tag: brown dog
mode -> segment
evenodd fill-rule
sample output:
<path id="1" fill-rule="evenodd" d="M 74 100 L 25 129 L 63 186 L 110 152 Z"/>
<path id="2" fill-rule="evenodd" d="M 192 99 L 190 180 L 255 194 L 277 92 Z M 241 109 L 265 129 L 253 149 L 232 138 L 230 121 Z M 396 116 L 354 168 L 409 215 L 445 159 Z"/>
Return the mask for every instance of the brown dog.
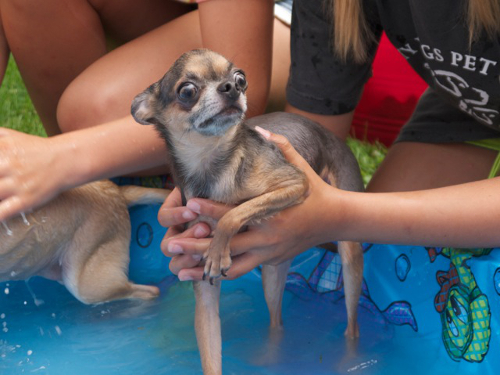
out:
<path id="1" fill-rule="evenodd" d="M 305 198 L 308 188 L 307 179 L 299 169 L 287 162 L 276 146 L 262 138 L 254 129 L 256 125 L 276 133 L 283 134 L 320 175 L 338 188 L 360 192 L 363 187 L 357 162 L 347 146 L 317 124 L 300 116 L 283 113 L 268 114 L 244 121 L 247 83 L 244 73 L 220 55 L 208 50 L 194 50 L 180 57 L 161 80 L 155 83 L 134 99 L 132 106 L 132 115 L 140 124 L 153 124 L 166 142 L 171 154 L 171 169 L 185 199 L 200 197 L 238 206 L 231 210 L 217 223 L 213 223 L 213 240 L 204 258 L 206 275 L 211 282 L 195 282 L 196 308 L 195 325 L 204 374 L 221 374 L 221 336 L 218 309 L 220 283 L 217 279 L 228 270 L 231 264 L 229 241 L 244 225 L 269 217 L 286 208 L 301 203 Z M 347 336 L 357 336 L 357 306 L 361 289 L 363 261 L 361 246 L 356 243 L 340 242 L 339 249 L 343 266 L 348 317 Z M 289 262 L 278 266 L 263 266 L 264 292 L 271 316 L 271 327 L 281 326 L 281 303 Z"/>
<path id="2" fill-rule="evenodd" d="M 150 299 L 159 295 L 158 287 L 133 284 L 128 280 L 129 252 L 131 226 L 127 206 L 137 204 L 162 203 L 168 194 L 168 190 L 127 186 L 119 187 L 110 181 L 99 181 L 64 192 L 46 205 L 25 216 L 13 218 L 0 227 L 0 281 L 27 279 L 36 275 L 59 281 L 80 301 L 88 304 L 126 298 Z"/>

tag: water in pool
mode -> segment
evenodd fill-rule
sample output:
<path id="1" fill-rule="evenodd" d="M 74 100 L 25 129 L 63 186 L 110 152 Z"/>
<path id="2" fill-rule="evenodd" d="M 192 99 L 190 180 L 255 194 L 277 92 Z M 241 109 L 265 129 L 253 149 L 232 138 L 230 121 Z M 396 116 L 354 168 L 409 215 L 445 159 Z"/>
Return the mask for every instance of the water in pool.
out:
<path id="1" fill-rule="evenodd" d="M 103 374 L 201 374 L 200 365 L 193 327 L 194 300 L 190 283 L 175 282 L 171 276 L 160 283 L 162 296 L 153 302 L 123 301 L 87 306 L 77 301 L 61 285 L 37 277 L 28 282 L 1 283 L 0 306 L 0 374 L 18 374 Z M 398 327 L 378 322 L 369 310 L 360 307 L 361 339 L 348 345 L 342 335 L 347 321 L 342 298 L 336 302 L 306 301 L 289 292 L 285 294 L 284 309 L 285 329 L 281 338 L 269 338 L 267 326 L 268 319 L 259 279 L 254 272 L 235 282 L 224 282 L 221 299 L 221 315 L 223 334 L 223 353 L 224 373 L 241 375 L 250 374 L 395 374 L 399 373 L 424 374 L 423 369 L 436 368 L 436 358 L 428 353 L 437 352 L 435 338 L 417 337 L 409 327 Z M 450 367 L 439 373 L 452 373 Z"/>

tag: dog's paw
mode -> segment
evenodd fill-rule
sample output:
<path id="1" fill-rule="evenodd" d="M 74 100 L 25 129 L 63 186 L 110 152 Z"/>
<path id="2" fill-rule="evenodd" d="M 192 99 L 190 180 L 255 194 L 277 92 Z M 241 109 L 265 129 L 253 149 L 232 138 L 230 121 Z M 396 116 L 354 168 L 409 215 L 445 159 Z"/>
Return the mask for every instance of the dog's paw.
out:
<path id="1" fill-rule="evenodd" d="M 230 269 L 232 262 L 230 255 L 229 247 L 227 244 L 223 251 L 217 250 L 217 247 L 211 245 L 207 251 L 204 255 L 204 259 L 205 263 L 204 270 L 203 280 L 209 279 L 210 283 L 213 284 L 213 281 L 221 277 L 227 277 L 227 271 Z"/>

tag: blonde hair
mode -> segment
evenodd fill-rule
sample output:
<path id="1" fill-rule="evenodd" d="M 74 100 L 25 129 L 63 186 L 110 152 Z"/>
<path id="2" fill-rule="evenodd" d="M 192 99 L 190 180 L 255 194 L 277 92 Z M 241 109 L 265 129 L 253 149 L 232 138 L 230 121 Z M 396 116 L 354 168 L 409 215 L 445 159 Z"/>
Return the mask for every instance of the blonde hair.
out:
<path id="1" fill-rule="evenodd" d="M 333 15 L 334 26 L 333 35 L 334 33 L 333 42 L 335 52 L 344 60 L 348 58 L 353 58 L 355 62 L 360 63 L 366 61 L 367 55 L 367 44 L 373 40 L 374 36 L 369 27 L 363 12 L 363 0 L 327 0 L 327 12 Z M 468 0 L 465 11 L 465 20 L 469 30 L 469 44 L 475 41 L 483 30 L 487 33 L 488 37 L 495 38 L 500 35 L 500 0 Z"/>

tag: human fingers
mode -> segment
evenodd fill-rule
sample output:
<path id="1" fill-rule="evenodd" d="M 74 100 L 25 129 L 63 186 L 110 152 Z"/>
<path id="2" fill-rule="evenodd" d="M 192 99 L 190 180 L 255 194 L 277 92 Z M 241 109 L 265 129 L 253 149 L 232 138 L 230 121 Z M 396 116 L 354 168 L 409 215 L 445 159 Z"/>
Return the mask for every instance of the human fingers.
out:
<path id="1" fill-rule="evenodd" d="M 48 193 L 41 189 L 36 189 L 32 181 L 26 181 L 23 179 L 15 178 L 8 176 L 3 176 L 0 179 L 0 221 L 5 221 L 20 213 L 30 211 L 49 200 L 50 200 L 55 193 L 49 191 Z"/>
<path id="2" fill-rule="evenodd" d="M 201 266 L 199 267 L 183 268 L 179 270 L 177 274 L 180 281 L 191 281 L 189 280 L 199 281 L 203 280 L 204 271 L 204 267 Z"/>
<path id="3" fill-rule="evenodd" d="M 0 221 L 4 221 L 14 216 L 20 212 L 27 211 L 31 206 L 25 202 L 24 202 L 17 196 L 12 196 L 0 202 Z"/>
<path id="4" fill-rule="evenodd" d="M 200 252 L 202 248 L 208 247 L 210 240 L 205 238 L 210 234 L 210 227 L 204 223 L 199 223 L 184 231 L 179 231 L 171 227 L 167 232 L 160 245 L 162 252 L 169 257 L 173 257 L 179 254 L 183 254 L 187 252 L 193 254 Z M 200 240 L 205 239 L 205 241 Z M 204 243 L 208 242 L 208 244 Z"/>
<path id="5" fill-rule="evenodd" d="M 173 257 L 169 263 L 169 268 L 172 273 L 176 275 L 181 274 L 183 270 L 190 270 L 197 267 L 200 262 L 202 257 L 198 255 L 178 255 Z"/>
<path id="6" fill-rule="evenodd" d="M 194 237 L 196 234 L 186 233 L 181 233 L 176 236 L 171 238 L 167 238 L 163 240 L 160 246 L 163 253 L 164 254 L 169 257 L 172 257 L 179 254 L 189 254 L 187 255 L 204 254 L 207 250 L 210 245 L 211 238 Z M 203 231 L 202 234 L 208 233 Z M 189 235 L 192 237 L 187 237 Z"/>
<path id="7" fill-rule="evenodd" d="M 180 190 L 176 187 L 169 195 L 158 211 L 158 220 L 161 225 L 168 228 L 177 226 L 191 221 L 197 218 L 198 215 L 190 209 L 182 205 L 182 200 Z"/>
<path id="8" fill-rule="evenodd" d="M 232 258 L 232 265 L 227 272 L 227 276 L 221 280 L 233 280 L 240 277 L 249 272 L 262 263 L 262 259 L 259 255 L 259 253 L 245 253 L 247 254 Z M 173 266 L 175 271 L 177 271 L 178 278 L 182 281 L 188 281 L 190 280 L 199 281 L 203 280 L 204 272 L 204 267 L 182 267 L 180 262 L 188 262 L 184 259 L 177 259 Z"/>
<path id="9" fill-rule="evenodd" d="M 220 203 L 205 199 L 197 198 L 193 198 L 188 201 L 186 205 L 189 209 L 198 214 L 212 218 L 216 220 L 220 220 L 228 211 L 234 207 L 229 205 Z"/>
<path id="10" fill-rule="evenodd" d="M 305 159 L 299 154 L 288 140 L 287 138 L 281 135 L 273 133 L 258 126 L 254 128 L 258 132 L 267 140 L 275 143 L 282 152 L 287 160 L 298 167 L 307 174 L 310 173 L 315 173 Z"/>

